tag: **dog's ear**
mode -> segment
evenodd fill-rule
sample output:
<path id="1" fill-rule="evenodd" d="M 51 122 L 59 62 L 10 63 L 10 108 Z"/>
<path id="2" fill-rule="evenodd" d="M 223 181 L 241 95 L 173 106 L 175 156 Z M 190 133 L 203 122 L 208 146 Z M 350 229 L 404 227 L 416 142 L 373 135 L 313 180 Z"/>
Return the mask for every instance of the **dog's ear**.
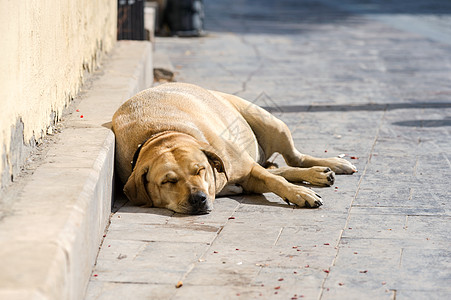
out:
<path id="1" fill-rule="evenodd" d="M 224 173 L 225 176 L 228 181 L 228 176 L 225 169 L 224 164 L 222 160 L 217 154 L 213 152 L 208 150 L 202 149 L 203 153 L 207 156 L 209 163 L 220 173 Z"/>
<path id="2" fill-rule="evenodd" d="M 139 205 L 144 205 L 153 206 L 153 204 L 149 194 L 148 195 L 147 186 L 148 182 L 147 179 L 148 167 L 144 167 L 140 168 L 137 168 L 133 171 L 123 189 L 125 194 L 132 203 Z"/>

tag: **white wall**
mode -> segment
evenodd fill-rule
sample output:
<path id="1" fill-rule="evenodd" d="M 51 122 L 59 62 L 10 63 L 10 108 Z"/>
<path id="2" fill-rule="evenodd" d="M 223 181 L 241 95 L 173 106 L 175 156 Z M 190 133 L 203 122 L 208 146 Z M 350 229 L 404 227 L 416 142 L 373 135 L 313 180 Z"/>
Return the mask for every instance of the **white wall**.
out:
<path id="1" fill-rule="evenodd" d="M 85 72 L 93 70 L 99 62 L 102 54 L 110 50 L 116 42 L 117 0 L 0 0 L 0 187 L 7 185 L 11 179 L 11 175 L 17 173 L 35 142 L 40 140 L 54 123 L 59 120 L 63 109 L 77 93 L 82 83 Z"/>

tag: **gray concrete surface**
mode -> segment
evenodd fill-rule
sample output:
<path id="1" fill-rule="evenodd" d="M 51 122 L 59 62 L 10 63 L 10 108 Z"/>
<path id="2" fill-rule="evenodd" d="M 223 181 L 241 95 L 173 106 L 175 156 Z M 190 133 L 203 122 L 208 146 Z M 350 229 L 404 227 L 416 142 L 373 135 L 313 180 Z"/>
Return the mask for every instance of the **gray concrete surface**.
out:
<path id="1" fill-rule="evenodd" d="M 0 299 L 10 300 L 21 299 L 83 299 L 86 288 L 111 211 L 113 184 L 114 156 L 114 136 L 107 125 L 116 109 L 127 99 L 152 83 L 152 63 L 150 42 L 118 42 L 115 48 L 104 60 L 100 69 L 93 74 L 83 86 L 82 91 L 74 101 L 53 135 L 45 139 L 45 143 L 38 147 L 38 153 L 31 157 L 23 172 L 1 195 L 4 205 L 0 210 Z"/>
<path id="2" fill-rule="evenodd" d="M 122 196 L 116 199 L 114 213 L 91 277 L 86 299 L 404 299 L 446 299 L 451 297 L 450 205 L 451 101 L 451 48 L 449 44 L 428 35 L 429 30 L 418 30 L 420 22 L 407 30 L 372 16 L 382 12 L 393 20 L 403 15 L 414 21 L 421 19 L 425 27 L 447 20 L 451 10 L 448 1 L 343 1 L 343 6 L 329 1 L 206 1 L 208 38 L 156 38 L 156 51 L 168 54 L 177 73 L 176 79 L 240 95 L 268 109 L 285 121 L 291 129 L 298 149 L 305 153 L 320 156 L 335 156 L 344 152 L 360 171 L 352 176 L 338 176 L 334 187 L 326 188 L 311 187 L 323 197 L 324 205 L 318 209 L 294 209 L 272 194 L 217 198 L 212 214 L 199 216 L 186 216 L 159 209 L 133 207 Z M 175 288 L 180 280 L 184 286 Z"/>

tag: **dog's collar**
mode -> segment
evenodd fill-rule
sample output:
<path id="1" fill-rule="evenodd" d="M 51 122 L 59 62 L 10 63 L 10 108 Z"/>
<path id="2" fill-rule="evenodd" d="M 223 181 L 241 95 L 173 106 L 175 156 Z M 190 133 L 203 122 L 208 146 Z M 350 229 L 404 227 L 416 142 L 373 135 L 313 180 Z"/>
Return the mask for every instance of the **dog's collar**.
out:
<path id="1" fill-rule="evenodd" d="M 144 145 L 150 138 L 146 139 L 145 141 L 138 145 L 138 147 L 134 154 L 133 159 L 131 162 L 132 167 L 132 171 L 133 171 L 136 165 L 138 157 L 142 148 Z"/>
<path id="2" fill-rule="evenodd" d="M 132 167 L 132 171 L 133 171 L 135 167 L 140 153 L 143 147 L 148 141 L 160 136 L 169 132 L 170 131 L 164 131 L 152 135 L 148 138 L 144 140 L 141 144 L 138 145 L 138 147 L 133 156 L 133 160 L 131 162 Z"/>

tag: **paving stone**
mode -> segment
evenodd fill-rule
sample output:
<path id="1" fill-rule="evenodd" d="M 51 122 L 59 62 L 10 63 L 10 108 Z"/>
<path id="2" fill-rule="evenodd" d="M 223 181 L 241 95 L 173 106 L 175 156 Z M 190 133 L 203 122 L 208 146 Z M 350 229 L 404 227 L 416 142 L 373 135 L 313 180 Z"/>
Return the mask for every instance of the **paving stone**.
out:
<path id="1" fill-rule="evenodd" d="M 333 269 L 343 269 L 348 271 L 349 275 L 354 275 L 365 274 L 365 270 L 372 273 L 378 273 L 375 269 L 377 270 L 381 264 L 392 269 L 398 269 L 401 262 L 402 246 L 395 243 L 395 245 L 391 247 L 382 247 L 385 245 L 390 244 L 391 240 L 389 239 L 375 239 L 370 243 L 360 243 L 360 240 L 353 239 L 352 241 L 345 244 L 341 243 L 339 247 L 339 254 L 335 260 Z M 344 241 L 348 241 L 351 239 L 347 239 Z"/>
<path id="2" fill-rule="evenodd" d="M 134 259 L 146 246 L 149 242 L 141 241 L 136 241 L 124 239 L 118 240 L 111 239 L 110 237 L 106 237 L 103 241 L 102 247 L 96 260 L 109 260 L 113 261 L 126 259 L 129 260 Z"/>
<path id="3" fill-rule="evenodd" d="M 184 225 L 156 224 L 136 224 L 132 223 L 124 224 L 120 224 L 112 223 L 109 228 L 108 237 L 112 239 L 118 239 L 125 238 L 130 240 L 153 241 L 165 241 L 169 242 L 173 241 L 184 242 L 189 242 L 208 243 L 212 242 L 220 228 L 217 226 L 206 225 L 202 224 L 198 225 L 190 225 L 182 226 Z M 112 216 L 114 218 L 120 216 Z"/>
<path id="4" fill-rule="evenodd" d="M 404 239 L 381 239 L 373 238 L 375 239 L 367 238 L 349 238 L 343 237 L 340 242 L 340 252 L 342 247 L 349 248 L 353 249 L 362 248 L 366 249 L 371 248 L 376 250 L 381 247 L 392 248 L 401 250 L 403 248 L 409 248 L 432 249 L 442 249 L 446 248 L 447 240 L 431 240 L 431 238 L 415 238 L 415 236 L 411 236 L 410 238 Z M 353 228 L 349 226 L 348 230 L 353 230 Z"/>
<path id="5" fill-rule="evenodd" d="M 432 290 L 436 288 L 440 288 L 447 285 L 451 277 L 449 273 L 449 269 L 451 265 L 450 260 L 451 253 L 447 248 L 439 249 L 429 249 L 407 248 L 402 251 L 402 258 L 400 264 L 401 269 L 405 271 L 405 273 L 410 274 L 421 275 L 422 279 L 422 282 L 428 282 L 428 284 L 419 285 L 423 288 Z M 398 288 L 409 288 L 412 283 L 404 283 Z M 416 279 L 413 277 L 412 281 Z"/>
<path id="6" fill-rule="evenodd" d="M 140 268 L 136 265 L 126 265 L 122 266 L 122 270 L 111 270 L 106 264 L 96 267 L 90 282 L 95 282 L 99 281 L 106 282 L 129 283 L 140 284 L 148 284 L 159 285 L 161 284 L 170 285 L 174 287 L 180 279 L 185 274 L 185 270 L 176 269 L 168 267 L 161 267 L 149 269 L 150 268 Z"/>
<path id="7" fill-rule="evenodd" d="M 324 209 L 317 209 L 317 210 L 289 207 L 285 208 L 281 207 L 278 211 L 263 211 L 258 210 L 258 207 L 242 209 L 243 205 L 232 215 L 235 219 L 228 221 L 230 222 L 242 224 L 244 228 L 248 228 L 248 226 L 252 226 L 279 227 L 277 228 L 299 226 L 303 227 L 304 233 L 312 235 L 321 230 L 321 229 L 333 224 L 342 224 L 347 217 L 347 213 L 337 213 Z M 328 201 L 333 201 L 329 199 Z"/>
<path id="8" fill-rule="evenodd" d="M 120 210 L 115 214 L 115 218 L 120 219 L 118 221 L 118 225 L 125 225 L 131 223 L 133 224 L 162 225 L 166 224 L 171 218 L 174 214 L 174 213 L 165 209 L 153 208 L 143 208 L 135 206 L 128 205 L 120 208 Z"/>
<path id="9" fill-rule="evenodd" d="M 349 230 L 343 232 L 343 237 L 356 238 L 368 237 L 375 238 L 387 238 L 391 239 L 404 237 L 408 235 L 405 228 L 407 220 L 407 216 L 400 214 L 373 214 L 375 209 L 371 209 L 371 214 L 358 213 L 354 213 L 347 225 L 353 229 Z M 352 212 L 357 211 L 361 210 L 353 207 Z"/>
<path id="10" fill-rule="evenodd" d="M 222 230 L 219 235 L 219 238 L 215 240 L 214 245 L 230 245 L 233 247 L 240 248 L 237 246 L 246 247 L 267 247 L 271 246 L 275 244 L 279 236 L 280 232 L 280 228 L 275 226 L 261 225 L 259 226 L 255 224 L 244 225 L 237 222 L 229 222 Z"/>
<path id="11" fill-rule="evenodd" d="M 97 281 L 91 283 L 87 291 L 85 300 L 92 300 L 126 299 L 132 297 L 136 299 L 160 299 L 162 300 L 171 298 L 176 292 L 173 285 L 155 285 L 135 283 L 101 282 Z"/>
<path id="12" fill-rule="evenodd" d="M 421 239 L 421 238 L 425 239 L 432 238 L 435 240 L 440 240 L 445 241 L 449 240 L 449 235 L 446 229 L 451 222 L 451 217 L 431 216 L 426 216 L 419 214 L 417 215 L 409 215 L 407 219 L 406 229 L 411 235 Z"/>
<path id="13" fill-rule="evenodd" d="M 258 274 L 260 267 L 254 265 L 240 264 L 242 265 L 234 264 L 220 264 L 206 262 L 202 263 L 199 263 L 188 275 L 185 280 L 188 284 L 188 282 L 193 285 L 214 285 L 212 286 L 221 285 L 246 286 L 250 285 L 257 274 Z M 208 276 L 204 275 L 208 274 Z"/>
<path id="14" fill-rule="evenodd" d="M 290 296 L 294 294 L 300 295 L 305 294 L 306 291 L 313 292 L 317 295 L 321 292 L 321 282 L 325 277 L 326 273 L 322 271 L 319 272 L 313 268 L 300 268 L 293 267 L 289 268 L 267 267 L 263 267 L 255 279 L 253 286 L 265 286 L 272 288 L 280 287 L 280 292 L 284 291 L 285 295 L 287 292 L 292 293 Z"/>
<path id="15" fill-rule="evenodd" d="M 196 216 L 192 216 L 180 214 L 175 214 L 172 218 L 168 219 L 167 224 L 170 225 L 175 225 L 186 226 L 187 224 L 211 226 L 221 228 L 221 226 L 225 225 L 229 217 L 233 215 L 238 206 L 239 206 L 240 200 L 234 199 L 227 197 L 219 197 L 214 200 L 213 206 L 213 210 L 208 215 Z"/>
<path id="16" fill-rule="evenodd" d="M 198 285 L 187 285 L 177 290 L 177 293 L 174 299 L 199 299 L 199 295 L 201 295 L 207 299 L 267 299 L 292 299 L 290 298 L 299 299 L 312 299 L 316 298 L 318 294 L 318 290 L 313 288 L 305 288 L 301 289 L 299 288 L 296 290 L 302 292 L 296 292 L 290 289 L 284 289 L 282 288 L 276 289 L 277 286 L 255 286 L 245 287 L 232 285 L 226 286 Z"/>
<path id="17" fill-rule="evenodd" d="M 353 206 L 354 212 L 365 214 L 372 214 L 372 213 L 384 215 L 399 215 L 397 216 L 404 215 L 402 216 L 414 215 L 437 216 L 448 217 L 450 213 L 450 209 L 447 207 L 417 207 L 419 206 L 411 207 L 396 206 L 388 207 L 376 207 L 378 206 L 370 207 L 361 207 L 355 206 L 354 208 Z"/>
<path id="18" fill-rule="evenodd" d="M 394 291 L 390 289 L 390 286 L 386 278 L 374 275 L 369 272 L 364 274 L 356 274 L 348 275 L 345 269 L 338 270 L 337 272 L 332 268 L 322 293 L 321 299 L 365 299 L 369 298 L 374 299 L 393 299 Z"/>

